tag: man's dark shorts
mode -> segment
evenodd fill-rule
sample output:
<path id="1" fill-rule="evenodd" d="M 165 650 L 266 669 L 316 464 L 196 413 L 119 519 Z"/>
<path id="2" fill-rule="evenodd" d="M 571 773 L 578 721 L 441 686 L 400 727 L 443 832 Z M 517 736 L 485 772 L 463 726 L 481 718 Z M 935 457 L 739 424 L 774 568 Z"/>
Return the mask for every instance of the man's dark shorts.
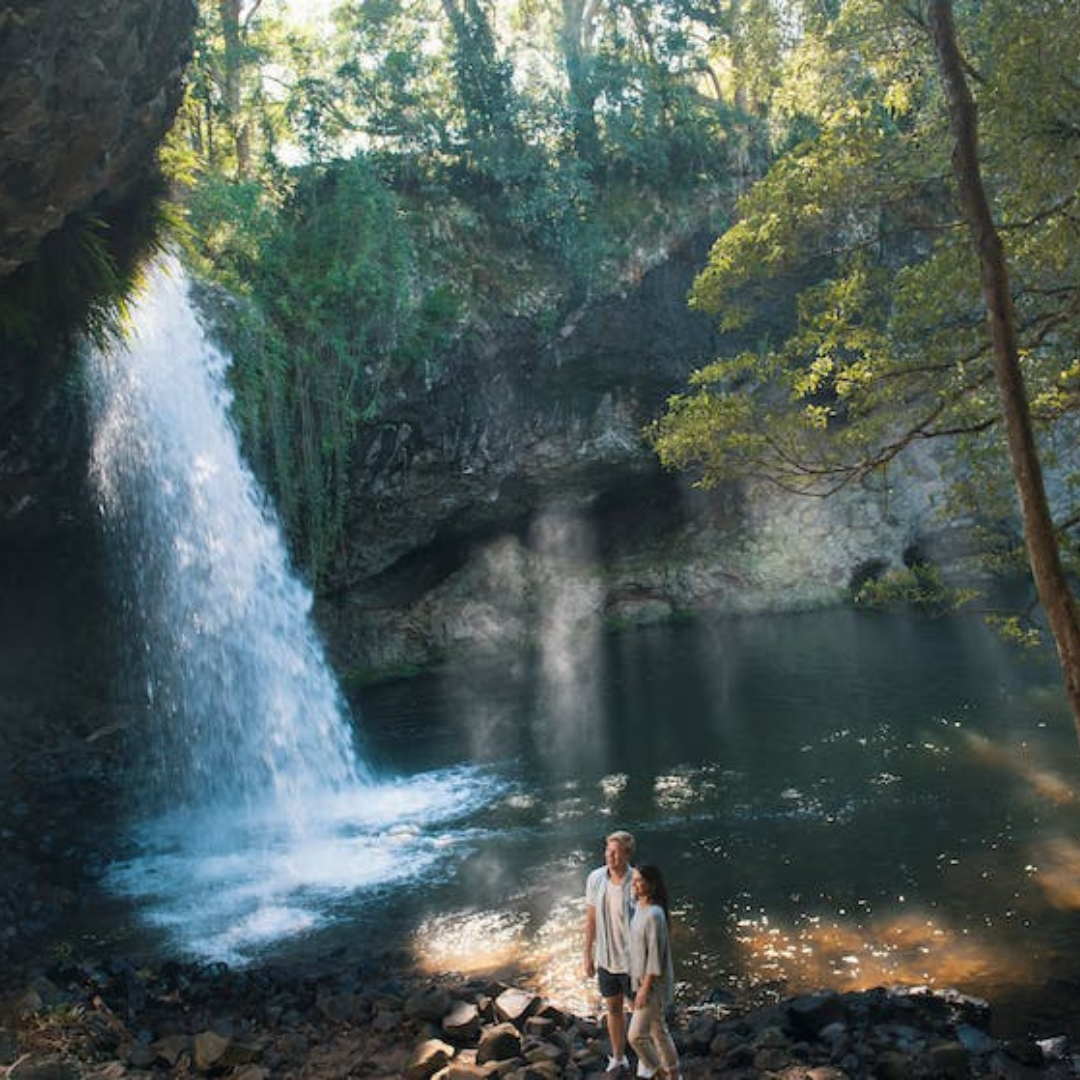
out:
<path id="1" fill-rule="evenodd" d="M 601 997 L 607 998 L 621 995 L 627 997 L 631 996 L 631 986 L 629 973 L 612 973 L 601 967 L 597 971 L 599 990 Z"/>

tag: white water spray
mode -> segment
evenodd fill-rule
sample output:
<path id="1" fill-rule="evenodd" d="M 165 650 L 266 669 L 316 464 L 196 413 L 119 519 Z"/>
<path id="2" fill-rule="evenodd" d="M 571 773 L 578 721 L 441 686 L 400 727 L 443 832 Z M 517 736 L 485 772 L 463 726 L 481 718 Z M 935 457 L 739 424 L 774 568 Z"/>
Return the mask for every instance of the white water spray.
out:
<path id="1" fill-rule="evenodd" d="M 128 346 L 95 354 L 91 367 L 95 423 L 92 472 L 104 517 L 123 555 L 125 600 L 138 641 L 133 653 L 146 691 L 153 729 L 151 745 L 158 789 L 172 802 L 208 806 L 232 805 L 235 813 L 259 813 L 267 797 L 301 829 L 311 799 L 348 789 L 370 778 L 352 746 L 347 714 L 310 623 L 311 596 L 291 571 L 281 533 L 241 456 L 228 416 L 230 398 L 225 385 L 226 358 L 206 340 L 188 303 L 177 266 L 170 264 L 152 271 L 147 292 L 136 312 Z"/>
<path id="2" fill-rule="evenodd" d="M 179 265 L 170 259 L 155 267 L 132 314 L 128 343 L 88 357 L 93 436 L 91 476 L 117 562 L 127 653 L 123 664 L 132 693 L 141 698 L 146 727 L 144 772 L 151 814 L 135 832 L 142 854 L 112 868 L 114 887 L 144 903 L 148 920 L 169 930 L 183 948 L 236 960 L 249 947 L 320 923 L 326 897 L 414 875 L 430 863 L 436 846 L 427 828 L 459 816 L 492 793 L 469 771 L 378 783 L 355 747 L 352 723 L 312 625 L 310 593 L 292 572 L 279 528 L 242 457 L 228 416 L 227 359 L 204 335 L 192 308 Z"/>

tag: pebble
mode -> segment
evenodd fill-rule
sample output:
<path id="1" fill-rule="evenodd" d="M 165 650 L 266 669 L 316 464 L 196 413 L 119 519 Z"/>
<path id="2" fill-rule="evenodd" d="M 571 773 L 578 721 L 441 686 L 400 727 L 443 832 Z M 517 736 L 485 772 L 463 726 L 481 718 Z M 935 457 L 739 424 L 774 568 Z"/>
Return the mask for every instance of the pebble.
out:
<path id="1" fill-rule="evenodd" d="M 343 966 L 314 975 L 277 968 L 258 971 L 169 963 L 150 970 L 123 963 L 67 962 L 9 989 L 0 1030 L 0 1080 L 111 1080 L 198 1077 L 261 1080 L 274 1076 L 302 1076 L 311 1080 L 352 1075 L 418 1080 L 601 1080 L 608 1047 L 596 1017 L 575 1016 L 523 986 L 436 979 Z M 757 1006 L 728 999 L 675 1009 L 671 1018 L 684 1080 L 721 1076 L 739 1080 L 1048 1080 L 1080 1076 L 1080 1048 L 1063 1035 L 999 1040 L 989 1033 L 990 1011 L 984 1002 L 950 991 L 895 987 L 856 992 L 825 991 Z"/>

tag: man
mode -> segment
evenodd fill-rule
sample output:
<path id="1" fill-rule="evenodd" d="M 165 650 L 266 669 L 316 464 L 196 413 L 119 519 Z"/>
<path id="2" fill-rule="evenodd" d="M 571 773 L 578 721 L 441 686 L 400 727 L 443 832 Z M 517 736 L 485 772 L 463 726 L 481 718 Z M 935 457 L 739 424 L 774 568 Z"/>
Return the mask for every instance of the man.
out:
<path id="1" fill-rule="evenodd" d="M 626 1052 L 627 1026 L 625 1008 L 631 1001 L 629 950 L 629 926 L 633 910 L 631 886 L 633 869 L 630 863 L 635 847 L 634 837 L 628 832 L 616 831 L 606 837 L 605 864 L 588 874 L 585 891 L 586 909 L 584 964 L 586 975 L 591 978 L 595 974 L 604 1004 L 611 1047 L 607 1076 L 613 1080 L 629 1068 Z"/>

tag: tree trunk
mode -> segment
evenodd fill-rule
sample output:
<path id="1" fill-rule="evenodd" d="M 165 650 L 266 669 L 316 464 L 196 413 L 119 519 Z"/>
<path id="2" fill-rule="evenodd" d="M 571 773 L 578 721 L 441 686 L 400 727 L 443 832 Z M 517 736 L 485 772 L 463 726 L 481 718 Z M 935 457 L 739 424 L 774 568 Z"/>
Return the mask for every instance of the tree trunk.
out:
<path id="1" fill-rule="evenodd" d="M 1003 247 L 992 218 L 979 166 L 976 107 L 966 80 L 953 22 L 951 0 L 929 0 L 930 26 L 944 83 L 954 140 L 952 162 L 961 202 L 980 261 L 982 291 L 987 308 L 995 373 L 1000 395 L 1014 479 L 1022 508 L 1027 555 L 1038 593 L 1056 643 L 1069 703 L 1080 738 L 1080 626 L 1076 604 L 1063 569 L 1035 442 L 1028 399 L 1019 357 L 1008 273 Z"/>
<path id="2" fill-rule="evenodd" d="M 218 7 L 224 41 L 224 53 L 221 92 L 225 107 L 226 121 L 233 136 L 236 159 L 237 178 L 243 180 L 250 176 L 250 153 L 248 123 L 243 114 L 242 89 L 243 66 L 243 29 L 241 17 L 242 0 L 219 0 Z"/>
<path id="3" fill-rule="evenodd" d="M 601 160 L 600 137 L 595 112 L 597 93 L 593 71 L 594 57 L 592 51 L 593 22 L 596 17 L 598 5 L 594 0 L 563 0 L 562 9 L 563 16 L 560 39 L 568 85 L 576 155 L 591 172 Z"/>

